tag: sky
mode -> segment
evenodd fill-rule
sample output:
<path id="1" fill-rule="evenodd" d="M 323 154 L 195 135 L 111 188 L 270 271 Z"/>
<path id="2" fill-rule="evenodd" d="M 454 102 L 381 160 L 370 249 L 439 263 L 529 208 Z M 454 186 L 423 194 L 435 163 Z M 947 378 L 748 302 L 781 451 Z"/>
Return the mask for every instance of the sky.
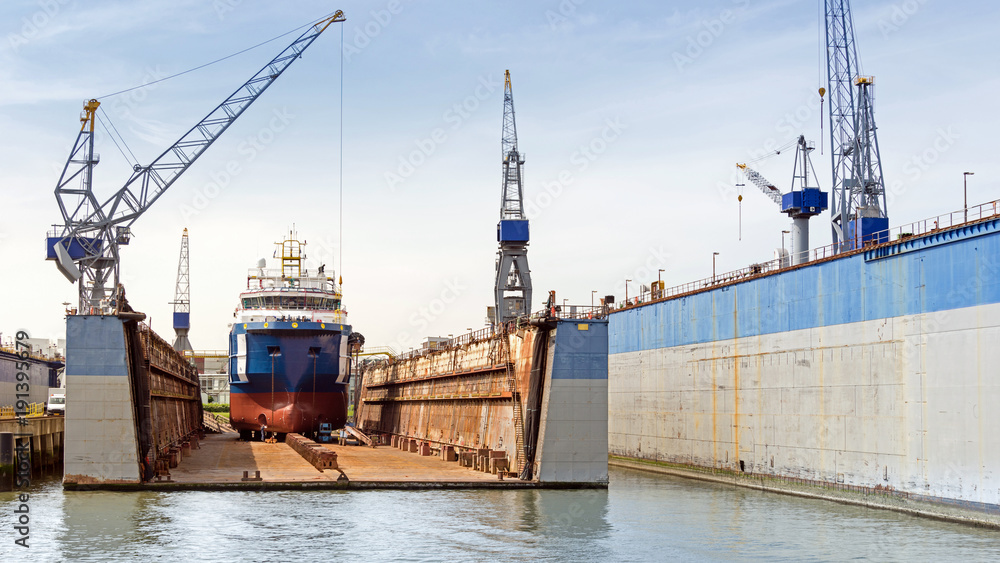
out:
<path id="1" fill-rule="evenodd" d="M 50 339 L 65 337 L 64 302 L 77 302 L 77 291 L 44 256 L 44 234 L 61 220 L 53 191 L 78 131 L 83 101 L 95 97 L 140 162 L 150 162 L 286 46 L 301 30 L 206 68 L 116 96 L 105 95 L 173 75 L 257 45 L 341 9 L 348 20 L 330 27 L 133 226 L 133 242 L 122 250 L 122 279 L 133 308 L 146 313 L 154 330 L 172 341 L 171 316 L 182 230 L 190 231 L 191 341 L 196 349 L 223 349 L 247 272 L 292 226 L 307 243 L 306 254 L 341 275 L 350 324 L 372 344 L 403 350 L 419 346 L 425 336 L 457 335 L 483 326 L 493 295 L 500 197 L 504 70 L 511 71 L 520 152 L 525 156 L 524 206 L 531 222 L 530 263 L 536 311 L 553 289 L 559 302 L 589 306 L 594 296 L 634 294 L 660 275 L 669 287 L 712 276 L 713 251 L 719 273 L 770 260 L 790 220 L 749 184 L 739 205 L 737 162 L 746 162 L 784 190 L 789 189 L 794 151 L 773 151 L 802 134 L 816 143 L 813 159 L 821 189 L 830 190 L 829 124 L 822 125 L 818 88 L 826 85 L 820 1 L 800 0 L 414 2 L 199 0 L 144 1 L 8 0 L 0 8 L 0 257 L 0 333 L 6 342 L 19 330 Z M 1000 46 L 994 38 L 1000 4 L 984 1 L 854 1 L 853 11 L 861 71 L 876 78 L 875 113 L 892 227 L 963 209 L 963 172 L 967 172 L 969 205 L 998 200 L 996 92 L 1000 91 Z M 102 201 L 126 183 L 131 167 L 99 126 L 94 189 Z M 831 243 L 828 212 L 811 220 L 812 247 Z"/>

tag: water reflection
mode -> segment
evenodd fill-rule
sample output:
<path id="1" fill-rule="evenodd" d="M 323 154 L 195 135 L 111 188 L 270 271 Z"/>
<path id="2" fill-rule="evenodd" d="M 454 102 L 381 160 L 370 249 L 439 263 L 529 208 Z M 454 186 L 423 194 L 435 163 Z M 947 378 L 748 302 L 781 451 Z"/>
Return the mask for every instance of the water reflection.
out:
<path id="1" fill-rule="evenodd" d="M 253 561 L 280 560 L 488 560 L 537 561 L 602 560 L 629 561 L 762 559 L 791 561 L 858 560 L 1000 560 L 1000 532 L 918 518 L 890 512 L 612 468 L 610 490 L 524 491 L 183 492 L 169 493 L 64 492 L 56 479 L 37 484 L 31 492 L 31 558 L 39 561 L 196 560 L 235 559 Z M 0 555 L 10 553 L 15 495 L 0 493 L 0 525 L 5 531 Z"/>

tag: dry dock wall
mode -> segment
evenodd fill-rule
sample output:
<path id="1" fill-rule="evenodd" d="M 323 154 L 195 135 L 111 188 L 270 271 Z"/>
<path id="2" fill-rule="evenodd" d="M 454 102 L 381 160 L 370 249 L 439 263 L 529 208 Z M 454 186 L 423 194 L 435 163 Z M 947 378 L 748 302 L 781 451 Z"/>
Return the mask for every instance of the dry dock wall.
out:
<path id="1" fill-rule="evenodd" d="M 165 341 L 144 325 L 113 316 L 71 315 L 67 317 L 67 360 L 65 374 L 67 392 L 64 471 L 64 485 L 129 484 L 150 480 L 157 470 L 167 471 L 169 463 L 176 463 L 177 449 L 200 429 L 202 417 L 197 370 Z"/>
<path id="2" fill-rule="evenodd" d="M 559 321 L 554 328 L 534 327 L 478 338 L 459 338 L 454 345 L 403 359 L 366 364 L 361 371 L 361 400 L 356 419 L 362 430 L 426 441 L 436 447 L 451 446 L 462 452 L 484 449 L 505 453 L 512 469 L 519 472 L 530 463 L 534 481 L 552 483 L 607 483 L 607 321 L 603 320 Z M 532 367 L 537 371 L 540 394 L 531 394 Z M 531 427 L 532 411 L 538 411 L 536 432 Z"/>
<path id="3" fill-rule="evenodd" d="M 609 450 L 612 455 L 806 482 L 836 488 L 875 491 L 996 514 L 1000 507 L 1000 357 L 1000 221 L 992 220 L 918 237 L 772 275 L 614 313 L 609 318 Z"/>
<path id="4" fill-rule="evenodd" d="M 140 477 L 136 423 L 133 415 L 132 396 L 123 322 L 116 317 L 88 316 L 67 316 L 67 362 L 65 374 L 67 393 L 64 465 L 65 480 L 72 483 L 139 483 Z"/>

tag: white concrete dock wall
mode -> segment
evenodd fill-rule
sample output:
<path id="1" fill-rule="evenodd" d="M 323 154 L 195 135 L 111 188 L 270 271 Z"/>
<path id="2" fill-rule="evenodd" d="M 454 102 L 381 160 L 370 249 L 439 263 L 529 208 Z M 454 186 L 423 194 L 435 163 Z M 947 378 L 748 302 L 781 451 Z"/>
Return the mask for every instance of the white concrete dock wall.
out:
<path id="1" fill-rule="evenodd" d="M 89 316 L 67 316 L 67 362 L 65 371 L 67 394 L 65 444 L 64 481 L 68 483 L 140 483 L 137 437 L 129 378 L 123 321 L 115 317 Z"/>
<path id="2" fill-rule="evenodd" d="M 1000 403 L 1000 303 L 980 306 L 705 343 L 615 354 L 610 357 L 610 452 L 615 455 L 840 484 L 887 488 L 912 494 L 996 508 L 1000 501 L 1000 411 L 994 407 Z"/>

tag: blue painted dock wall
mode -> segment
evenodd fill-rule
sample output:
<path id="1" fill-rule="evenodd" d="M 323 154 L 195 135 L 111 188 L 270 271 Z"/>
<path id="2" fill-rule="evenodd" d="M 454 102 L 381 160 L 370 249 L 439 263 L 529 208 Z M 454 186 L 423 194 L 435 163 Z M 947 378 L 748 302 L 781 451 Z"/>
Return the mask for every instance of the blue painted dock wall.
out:
<path id="1" fill-rule="evenodd" d="M 993 407 L 1000 403 L 1000 220 L 987 221 L 909 238 L 893 244 L 690 295 L 612 313 L 609 319 L 609 450 L 613 455 L 894 492 L 995 511 L 1000 503 L 1000 410 Z"/>
<path id="2" fill-rule="evenodd" d="M 794 270 L 667 301 L 613 313 L 610 317 L 610 353 L 614 354 L 772 334 L 1000 303 L 1000 219 L 963 228 L 911 239 L 893 246 L 805 266 Z"/>

